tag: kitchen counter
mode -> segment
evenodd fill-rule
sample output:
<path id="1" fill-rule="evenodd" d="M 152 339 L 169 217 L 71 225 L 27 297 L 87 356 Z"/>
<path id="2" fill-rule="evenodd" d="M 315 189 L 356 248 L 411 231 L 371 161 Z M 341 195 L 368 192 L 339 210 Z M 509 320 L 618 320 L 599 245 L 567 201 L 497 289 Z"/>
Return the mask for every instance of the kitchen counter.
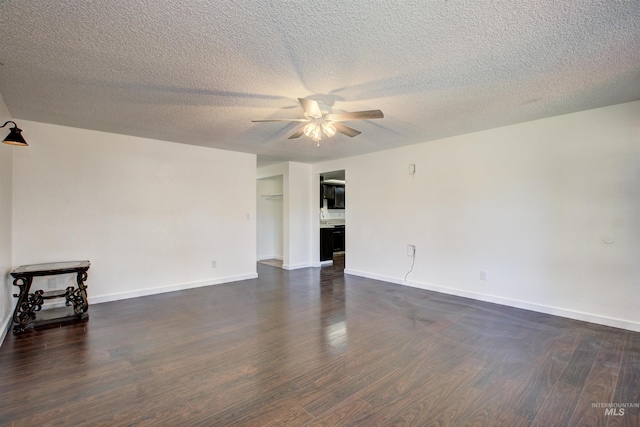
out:
<path id="1" fill-rule="evenodd" d="M 345 226 L 345 221 L 343 220 L 322 220 L 324 221 L 320 221 L 320 228 L 335 228 L 336 226 L 343 227 Z"/>

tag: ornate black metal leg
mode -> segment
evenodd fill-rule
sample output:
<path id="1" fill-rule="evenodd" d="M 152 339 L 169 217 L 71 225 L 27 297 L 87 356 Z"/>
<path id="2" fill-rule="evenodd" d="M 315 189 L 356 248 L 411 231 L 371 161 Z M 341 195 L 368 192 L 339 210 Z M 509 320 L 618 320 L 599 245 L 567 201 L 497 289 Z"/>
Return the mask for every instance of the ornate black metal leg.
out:
<path id="1" fill-rule="evenodd" d="M 22 333 L 27 327 L 35 318 L 35 312 L 40 310 L 43 302 L 43 291 L 39 290 L 32 294 L 29 293 L 33 277 L 29 276 L 14 278 L 13 285 L 19 287 L 20 291 L 19 294 L 14 294 L 18 299 L 13 316 L 13 320 L 15 324 L 13 328 L 13 333 Z"/>
<path id="2" fill-rule="evenodd" d="M 66 289 L 66 306 L 73 304 L 74 311 L 77 315 L 81 315 L 88 311 L 88 301 L 85 282 L 88 275 L 86 271 L 79 271 L 77 274 L 77 283 L 79 287 L 75 288 L 71 286 Z"/>

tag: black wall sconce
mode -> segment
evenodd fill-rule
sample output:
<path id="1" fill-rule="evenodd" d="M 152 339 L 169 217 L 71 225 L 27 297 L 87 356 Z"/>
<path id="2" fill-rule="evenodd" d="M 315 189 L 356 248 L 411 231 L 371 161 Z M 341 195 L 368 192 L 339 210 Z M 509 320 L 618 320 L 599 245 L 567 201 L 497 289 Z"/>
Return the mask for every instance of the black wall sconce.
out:
<path id="1" fill-rule="evenodd" d="M 3 124 L 0 128 L 7 126 L 10 122 L 14 126 L 10 128 L 10 132 L 7 136 L 3 141 L 3 143 L 12 145 L 21 146 L 28 146 L 27 142 L 24 139 L 21 134 L 22 130 L 18 128 L 16 123 L 12 121 L 8 121 Z"/>

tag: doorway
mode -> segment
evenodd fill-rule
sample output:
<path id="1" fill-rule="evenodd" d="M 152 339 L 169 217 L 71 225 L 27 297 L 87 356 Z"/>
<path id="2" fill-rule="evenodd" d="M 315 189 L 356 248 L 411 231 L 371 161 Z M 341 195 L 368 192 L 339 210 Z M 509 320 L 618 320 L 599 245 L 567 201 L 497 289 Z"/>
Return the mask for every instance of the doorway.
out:
<path id="1" fill-rule="evenodd" d="M 319 173 L 319 221 L 318 225 L 319 229 L 320 261 L 321 265 L 341 265 L 344 269 L 346 253 L 346 217 L 347 201 L 345 171 L 342 170 Z"/>
<path id="2" fill-rule="evenodd" d="M 256 226 L 257 230 L 257 259 L 259 263 L 282 268 L 283 260 L 283 176 L 279 175 L 257 180 L 257 222 Z"/>

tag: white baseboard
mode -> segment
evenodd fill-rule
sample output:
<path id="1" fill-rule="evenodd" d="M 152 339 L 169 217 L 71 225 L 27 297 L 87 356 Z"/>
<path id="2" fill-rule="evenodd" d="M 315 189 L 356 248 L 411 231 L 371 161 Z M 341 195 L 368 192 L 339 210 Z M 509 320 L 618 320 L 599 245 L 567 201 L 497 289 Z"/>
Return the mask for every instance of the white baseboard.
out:
<path id="1" fill-rule="evenodd" d="M 283 264 L 282 268 L 286 270 L 292 270 L 304 268 L 313 267 L 313 264 L 311 263 L 301 263 L 299 264 Z"/>
<path id="2" fill-rule="evenodd" d="M 324 261 L 316 262 L 312 263 L 312 267 L 319 267 L 332 266 L 333 264 L 333 260 L 326 260 L 328 261 Z"/>
<path id="3" fill-rule="evenodd" d="M 13 320 L 11 315 L 9 315 L 3 322 L 1 326 L 0 335 L 0 347 L 4 342 L 4 340 L 8 332 Z"/>
<path id="4" fill-rule="evenodd" d="M 262 255 L 264 256 L 259 256 L 257 257 L 257 261 L 269 260 L 274 259 L 282 261 L 283 259 L 283 257 L 282 256 L 272 255 Z"/>
<path id="5" fill-rule="evenodd" d="M 538 312 L 602 325 L 640 332 L 640 323 L 590 313 L 586 313 L 558 307 L 544 305 L 486 294 L 472 292 L 430 284 L 410 281 L 405 281 L 401 279 L 359 271 L 351 269 L 345 269 L 344 272 L 346 274 L 368 278 L 397 284 L 462 297 Z"/>
<path id="6" fill-rule="evenodd" d="M 120 293 L 98 296 L 93 296 L 89 295 L 89 303 L 94 304 L 139 297 L 176 291 L 207 286 L 215 285 L 256 278 L 258 277 L 257 273 L 253 273 L 249 274 L 226 277 L 203 281 L 186 283 L 167 286 Z"/>

